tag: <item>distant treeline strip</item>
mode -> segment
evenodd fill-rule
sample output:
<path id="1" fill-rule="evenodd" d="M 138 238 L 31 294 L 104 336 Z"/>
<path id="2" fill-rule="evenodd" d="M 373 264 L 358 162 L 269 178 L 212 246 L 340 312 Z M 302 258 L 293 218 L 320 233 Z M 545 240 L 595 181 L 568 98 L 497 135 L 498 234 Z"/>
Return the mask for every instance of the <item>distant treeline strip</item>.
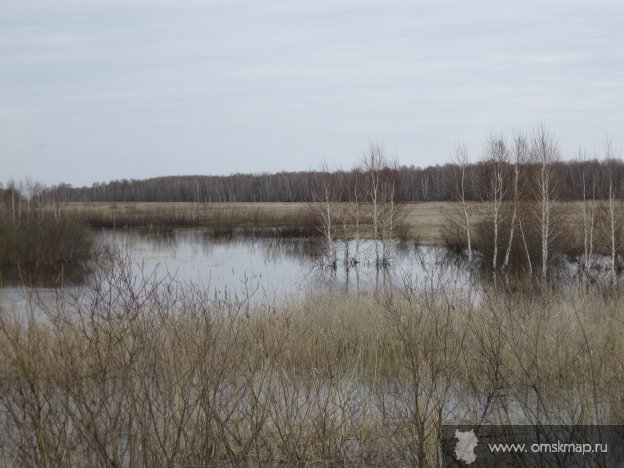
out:
<path id="1" fill-rule="evenodd" d="M 207 176 L 203 175 L 158 177 L 142 180 L 116 180 L 106 183 L 96 183 L 89 187 L 76 188 L 63 184 L 45 189 L 38 195 L 46 201 L 96 202 L 312 202 L 312 188 L 320 178 L 331 176 L 336 190 L 337 201 L 350 201 L 355 180 L 363 174 L 361 168 L 348 171 L 338 171 L 330 174 L 318 171 L 251 174 L 235 174 L 227 176 Z M 396 201 L 451 201 L 457 199 L 457 182 L 461 169 L 456 163 L 424 168 L 402 166 L 386 169 L 398 178 Z M 597 198 L 607 198 L 609 176 L 616 180 L 616 186 L 624 186 L 624 162 L 619 159 L 602 160 L 555 162 L 552 171 L 558 176 L 559 200 L 579 200 L 582 196 L 579 189 L 583 175 L 595 174 Z M 465 189 L 466 200 L 483 200 L 489 179 L 489 166 L 486 161 L 470 164 L 466 169 L 467 182 Z M 6 203 L 11 191 L 10 186 L 0 192 Z"/>

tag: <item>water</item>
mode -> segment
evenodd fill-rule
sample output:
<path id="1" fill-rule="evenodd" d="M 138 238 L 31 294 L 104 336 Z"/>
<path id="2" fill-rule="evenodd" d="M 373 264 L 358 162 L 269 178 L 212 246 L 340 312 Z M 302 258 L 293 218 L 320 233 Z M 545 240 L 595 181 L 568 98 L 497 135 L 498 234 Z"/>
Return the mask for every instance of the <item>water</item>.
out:
<path id="1" fill-rule="evenodd" d="M 424 284 L 430 281 L 467 282 L 467 272 L 452 263 L 441 263 L 442 249 L 431 247 L 418 247 L 413 243 L 390 243 L 385 247 L 390 251 L 388 268 L 375 268 L 375 245 L 373 241 L 351 242 L 337 242 L 335 246 L 337 259 L 336 268 L 329 268 L 325 252 L 317 239 L 283 239 L 249 238 L 220 239 L 199 230 L 180 230 L 164 233 L 145 233 L 131 231 L 103 231 L 97 234 L 100 246 L 113 246 L 129 259 L 133 274 L 137 277 L 153 275 L 157 278 L 195 284 L 217 295 L 250 294 L 269 301 L 277 297 L 296 296 L 311 290 L 356 292 L 371 291 L 409 281 L 413 284 Z M 0 300 L 5 306 L 25 302 L 24 295 L 34 292 L 13 286 L 0 288 Z M 359 260 L 357 266 L 345 267 L 344 258 L 347 247 L 352 255 L 357 251 Z M 41 298 L 54 297 L 55 289 L 42 287 L 34 290 Z M 78 286 L 67 285 L 65 289 L 70 292 Z"/>

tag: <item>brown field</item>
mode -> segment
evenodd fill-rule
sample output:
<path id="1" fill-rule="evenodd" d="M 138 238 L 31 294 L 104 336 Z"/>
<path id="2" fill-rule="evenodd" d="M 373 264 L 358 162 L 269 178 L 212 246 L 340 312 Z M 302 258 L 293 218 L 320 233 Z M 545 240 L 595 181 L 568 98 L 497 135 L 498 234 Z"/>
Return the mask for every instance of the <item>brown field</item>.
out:
<path id="1" fill-rule="evenodd" d="M 219 233 L 268 233 L 305 236 L 318 234 L 317 223 L 313 211 L 313 205 L 309 203 L 180 203 L 149 203 L 145 202 L 131 203 L 69 203 L 61 205 L 61 211 L 74 214 L 91 226 L 112 228 L 133 227 L 159 228 L 200 227 L 212 229 Z M 414 239 L 425 245 L 442 245 L 442 228 L 449 215 L 459 214 L 460 207 L 458 203 L 450 202 L 412 202 L 401 205 L 402 215 L 405 225 L 404 236 L 408 239 Z M 490 207 L 487 202 L 474 202 L 469 204 L 473 223 L 478 223 L 488 212 Z M 567 222 L 576 224 L 576 219 L 580 217 L 580 202 L 563 202 L 559 204 L 561 211 L 569 214 L 577 211 L 579 216 L 566 216 Z M 341 208 L 336 204 L 338 213 Z"/>
<path id="2" fill-rule="evenodd" d="M 295 226 L 313 231 L 315 223 L 310 203 L 69 203 L 62 206 L 64 212 L 75 214 L 95 227 L 122 227 L 127 226 L 150 227 L 180 227 L 193 226 L 210 228 L 217 226 L 238 229 L 242 227 L 258 227 Z M 437 245 L 441 243 L 440 230 L 445 220 L 444 211 L 452 207 L 453 203 L 443 202 L 430 202 L 426 203 L 409 203 L 402 205 L 408 239 L 417 239 L 424 244 Z M 485 209 L 484 205 L 472 204 L 476 213 Z"/>

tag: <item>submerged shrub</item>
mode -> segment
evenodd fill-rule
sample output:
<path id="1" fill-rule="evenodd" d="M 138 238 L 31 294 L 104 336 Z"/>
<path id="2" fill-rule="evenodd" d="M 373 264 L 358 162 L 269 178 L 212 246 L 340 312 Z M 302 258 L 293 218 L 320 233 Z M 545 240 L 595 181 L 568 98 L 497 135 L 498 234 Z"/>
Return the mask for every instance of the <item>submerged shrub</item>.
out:
<path id="1" fill-rule="evenodd" d="M 6 210 L 0 210 L 0 270 L 3 280 L 16 281 L 62 283 L 65 279 L 78 280 L 85 273 L 94 250 L 94 241 L 90 231 L 71 217 L 59 216 L 52 213 L 33 210 L 22 215 L 18 221 L 13 220 Z"/>

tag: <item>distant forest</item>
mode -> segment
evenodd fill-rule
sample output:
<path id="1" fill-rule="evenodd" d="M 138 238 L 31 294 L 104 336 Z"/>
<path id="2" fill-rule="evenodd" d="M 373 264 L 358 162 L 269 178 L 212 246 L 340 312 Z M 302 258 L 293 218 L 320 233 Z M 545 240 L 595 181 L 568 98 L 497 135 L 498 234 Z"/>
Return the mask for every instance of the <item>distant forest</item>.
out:
<path id="1" fill-rule="evenodd" d="M 5 204 L 16 197 L 26 197 L 44 202 L 258 202 L 308 202 L 314 200 L 314 187 L 318 186 L 320 180 L 328 177 L 332 179 L 336 201 L 349 201 L 353 192 L 350 188 L 367 172 L 363 169 L 354 169 L 349 171 L 323 172 L 319 171 L 266 173 L 260 174 L 235 174 L 227 176 L 208 176 L 204 175 L 159 177 L 142 180 L 129 179 L 116 180 L 106 183 L 95 183 L 90 187 L 72 187 L 66 184 L 43 188 L 40 184 L 11 182 L 4 187 L 0 186 L 0 196 Z M 458 197 L 458 182 L 462 168 L 458 163 L 422 168 L 399 166 L 384 168 L 384 173 L 396 182 L 395 198 L 397 202 L 453 201 Z M 596 198 L 606 198 L 608 194 L 608 180 L 615 182 L 614 187 L 624 187 L 624 162 L 620 159 L 577 161 L 560 161 L 552 163 L 553 172 L 556 176 L 557 196 L 558 200 L 576 200 L 582 198 L 582 178 L 590 175 L 595 184 Z M 465 165 L 465 199 L 475 201 L 488 199 L 491 164 L 486 161 Z M 524 163 L 521 172 L 528 173 L 537 168 L 532 164 Z M 617 193 L 619 199 L 623 193 Z"/>

